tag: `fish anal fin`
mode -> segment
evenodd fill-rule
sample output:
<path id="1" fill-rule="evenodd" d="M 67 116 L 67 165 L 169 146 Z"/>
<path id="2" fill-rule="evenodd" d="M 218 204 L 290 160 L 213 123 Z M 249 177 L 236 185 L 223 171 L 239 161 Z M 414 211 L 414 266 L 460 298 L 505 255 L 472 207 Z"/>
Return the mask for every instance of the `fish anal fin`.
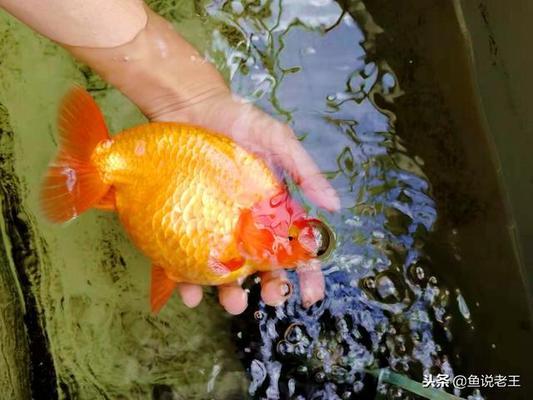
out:
<path id="1" fill-rule="evenodd" d="M 113 187 L 111 187 L 101 200 L 93 207 L 100 210 L 109 211 L 116 211 L 115 195 L 115 191 Z"/>
<path id="2" fill-rule="evenodd" d="M 152 265 L 151 278 L 151 297 L 150 302 L 151 306 L 151 310 L 154 314 L 158 313 L 161 309 L 167 302 L 171 296 L 176 287 L 177 283 L 169 278 L 168 277 L 164 269 L 160 265 Z"/>

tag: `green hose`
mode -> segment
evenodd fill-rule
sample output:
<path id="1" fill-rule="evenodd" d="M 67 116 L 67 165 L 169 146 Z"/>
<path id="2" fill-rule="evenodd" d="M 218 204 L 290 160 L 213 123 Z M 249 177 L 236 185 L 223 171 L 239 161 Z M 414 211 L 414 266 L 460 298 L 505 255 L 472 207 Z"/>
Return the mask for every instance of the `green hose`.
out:
<path id="1" fill-rule="evenodd" d="M 412 380 L 403 375 L 392 372 L 387 369 L 378 369 L 376 370 L 369 370 L 366 372 L 376 377 L 377 377 L 379 382 L 385 382 L 402 388 L 425 398 L 432 400 L 465 400 L 461 398 L 438 389 L 424 387 L 421 383 Z"/>

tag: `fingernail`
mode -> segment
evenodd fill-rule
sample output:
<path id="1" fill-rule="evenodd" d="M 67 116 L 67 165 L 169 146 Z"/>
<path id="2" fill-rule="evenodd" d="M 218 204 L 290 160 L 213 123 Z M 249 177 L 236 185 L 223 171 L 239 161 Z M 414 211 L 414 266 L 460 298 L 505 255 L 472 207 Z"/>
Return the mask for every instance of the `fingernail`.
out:
<path id="1" fill-rule="evenodd" d="M 325 192 L 328 196 L 338 198 L 336 190 L 335 190 L 328 181 L 328 186 L 325 190 Z"/>
<path id="2" fill-rule="evenodd" d="M 303 307 L 307 309 L 321 301 L 323 299 L 318 299 L 314 300 L 308 300 L 302 301 L 302 303 Z"/>
<path id="3" fill-rule="evenodd" d="M 337 193 L 333 188 L 330 188 L 326 190 L 326 194 L 330 197 L 329 206 L 330 209 L 335 211 L 339 210 L 341 206 L 340 199 Z"/>
<path id="4" fill-rule="evenodd" d="M 281 294 L 283 297 L 287 297 L 291 294 L 292 290 L 292 284 L 288 281 L 283 281 L 280 286 L 280 290 Z"/>

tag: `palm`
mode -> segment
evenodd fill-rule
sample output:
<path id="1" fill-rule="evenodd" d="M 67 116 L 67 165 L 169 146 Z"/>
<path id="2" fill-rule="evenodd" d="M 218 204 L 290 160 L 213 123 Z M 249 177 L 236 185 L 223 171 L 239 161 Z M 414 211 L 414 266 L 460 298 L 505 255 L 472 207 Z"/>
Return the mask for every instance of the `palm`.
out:
<path id="1" fill-rule="evenodd" d="M 319 206 L 333 211 L 339 209 L 339 200 L 334 190 L 320 172 L 316 165 L 299 142 L 290 128 L 274 119 L 253 106 L 235 98 L 224 90 L 187 107 L 158 114 L 156 120 L 185 122 L 200 125 L 214 131 L 225 133 L 245 148 L 259 155 L 268 162 L 282 168 L 289 173 L 310 200 Z M 308 307 L 324 297 L 324 281 L 319 262 L 315 261 L 305 268 L 298 269 L 302 301 Z M 290 284 L 283 270 L 261 273 L 262 297 L 266 303 L 274 306 L 283 303 L 290 294 Z M 240 287 L 241 281 L 219 287 L 219 300 L 227 311 L 233 314 L 240 314 L 247 307 L 247 293 Z M 200 302 L 202 295 L 202 290 L 198 285 L 180 284 L 179 289 L 185 303 L 192 307 Z"/>

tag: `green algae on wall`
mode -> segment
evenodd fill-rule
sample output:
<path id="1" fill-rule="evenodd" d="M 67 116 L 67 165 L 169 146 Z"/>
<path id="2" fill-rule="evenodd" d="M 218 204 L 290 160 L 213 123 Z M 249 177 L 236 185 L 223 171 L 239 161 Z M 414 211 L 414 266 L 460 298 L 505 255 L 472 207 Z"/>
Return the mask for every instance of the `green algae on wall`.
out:
<path id="1" fill-rule="evenodd" d="M 35 306 L 26 308 L 25 321 L 32 363 L 49 360 L 49 364 L 32 364 L 31 383 L 27 385 L 27 354 L 23 351 L 9 351 L 9 371 L 19 367 L 20 379 L 14 399 L 26 399 L 31 386 L 34 397 L 91 399 L 100 398 L 146 399 L 151 395 L 163 397 L 168 393 L 177 398 L 193 399 L 242 397 L 246 387 L 243 371 L 228 337 L 228 319 L 212 294 L 195 310 L 186 309 L 176 295 L 158 317 L 151 316 L 149 310 L 149 262 L 133 247 L 113 214 L 93 210 L 65 226 L 54 226 L 47 223 L 39 213 L 38 196 L 41 177 L 56 150 L 55 120 L 58 101 L 73 82 L 79 82 L 88 87 L 102 107 L 111 131 L 117 131 L 144 120 L 137 109 L 115 90 L 107 86 L 85 67 L 78 64 L 61 48 L 37 35 L 5 13 L 0 13 L 0 101 L 8 112 L 13 134 L 11 144 L 12 158 L 1 149 L 16 178 L 16 187 L 8 187 L 9 193 L 16 191 L 20 201 L 18 213 L 31 233 L 29 242 L 13 261 L 23 288 L 24 302 Z M 17 334 L 2 342 L 2 350 L 14 340 L 19 349 L 25 348 L 20 317 Z M 13 282 L 0 280 L 3 296 L 12 297 L 13 305 L 18 298 Z M 11 248 L 18 239 L 16 230 L 5 230 L 6 248 Z M 2 218 L 5 222 L 14 208 L 4 206 Z M 10 276 L 11 268 L 3 261 L 3 278 Z M 16 315 L 16 309 L 10 309 L 9 319 Z"/>
<path id="2" fill-rule="evenodd" d="M 2 240 L 0 247 L 0 387 L 2 387 L 3 397 L 15 399 L 23 399 L 30 398 L 29 372 L 29 350 L 23 318 L 22 298 L 13 265 L 10 261 L 8 251 L 13 248 L 7 247 L 7 226 L 2 222 L 0 232 Z M 9 125 L 7 110 L 0 103 L 0 207 L 4 215 L 9 213 L 10 204 L 8 191 L 12 182 L 12 155 L 13 133 Z"/>

